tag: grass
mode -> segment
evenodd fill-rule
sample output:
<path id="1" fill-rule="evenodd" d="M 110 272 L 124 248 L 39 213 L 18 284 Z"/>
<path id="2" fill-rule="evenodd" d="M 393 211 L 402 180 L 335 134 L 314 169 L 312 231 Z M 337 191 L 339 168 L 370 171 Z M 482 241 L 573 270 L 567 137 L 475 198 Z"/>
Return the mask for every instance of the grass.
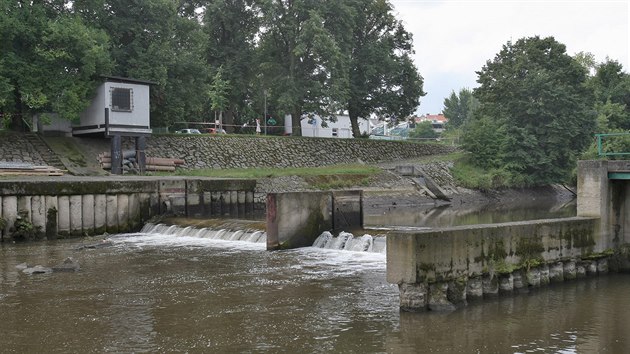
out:
<path id="1" fill-rule="evenodd" d="M 460 186 L 471 189 L 486 190 L 510 187 L 520 187 L 515 185 L 511 185 L 511 178 L 509 173 L 500 169 L 486 169 L 476 166 L 471 163 L 469 156 L 464 154 L 455 160 L 453 168 L 451 170 L 452 175 Z"/>
<path id="2" fill-rule="evenodd" d="M 331 166 L 308 168 L 259 168 L 237 169 L 209 169 L 187 170 L 179 170 L 174 174 L 182 176 L 211 177 L 216 178 L 236 178 L 253 179 L 288 176 L 298 176 L 303 178 L 311 187 L 322 190 L 337 189 L 368 185 L 371 177 L 381 172 L 380 168 L 374 166 L 362 165 L 335 165 Z M 155 173 L 155 175 L 173 175 L 169 173 Z"/>

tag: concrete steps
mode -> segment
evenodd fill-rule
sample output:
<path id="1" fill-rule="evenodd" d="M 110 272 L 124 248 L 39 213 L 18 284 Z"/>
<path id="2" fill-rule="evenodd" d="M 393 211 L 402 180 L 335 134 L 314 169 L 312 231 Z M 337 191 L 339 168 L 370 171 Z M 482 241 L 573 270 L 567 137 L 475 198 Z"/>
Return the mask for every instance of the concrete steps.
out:
<path id="1" fill-rule="evenodd" d="M 63 170 L 66 170 L 67 168 L 55 153 L 38 134 L 34 133 L 27 133 L 23 136 L 39 154 L 46 164 L 53 167 Z"/>

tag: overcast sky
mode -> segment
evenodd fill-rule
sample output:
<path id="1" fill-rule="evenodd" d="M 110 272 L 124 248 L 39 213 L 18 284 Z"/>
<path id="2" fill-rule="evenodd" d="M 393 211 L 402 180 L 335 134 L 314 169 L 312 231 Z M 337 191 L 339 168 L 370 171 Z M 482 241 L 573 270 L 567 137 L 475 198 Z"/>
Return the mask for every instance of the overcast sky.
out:
<path id="1" fill-rule="evenodd" d="M 442 110 L 444 98 L 453 90 L 457 92 L 464 87 L 473 88 L 477 86 L 475 71 L 479 71 L 486 62 L 494 57 L 510 39 L 514 42 L 520 38 L 538 35 L 542 37 L 551 36 L 566 45 L 569 56 L 581 51 L 592 52 L 599 63 L 608 57 L 618 61 L 624 66 L 626 72 L 630 72 L 630 0 L 596 0 L 584 1 L 552 0 L 548 1 L 534 0 L 391 0 L 400 19 L 404 20 L 405 28 L 414 34 L 415 62 L 424 80 L 424 91 L 428 93 L 422 99 L 418 114 L 438 113 Z"/>

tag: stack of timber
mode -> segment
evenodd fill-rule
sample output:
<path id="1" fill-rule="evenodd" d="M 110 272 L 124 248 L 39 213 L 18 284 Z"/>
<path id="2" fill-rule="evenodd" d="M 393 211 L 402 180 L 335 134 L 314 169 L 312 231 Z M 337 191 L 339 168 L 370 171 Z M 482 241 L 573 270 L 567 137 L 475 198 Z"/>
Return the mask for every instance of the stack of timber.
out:
<path id="1" fill-rule="evenodd" d="M 25 176 L 29 175 L 52 176 L 62 176 L 67 171 L 54 167 L 50 166 L 34 165 L 28 163 L 14 162 L 0 162 L 0 176 Z"/>
<path id="2" fill-rule="evenodd" d="M 152 157 L 146 157 L 146 171 L 175 171 L 176 167 L 184 165 L 185 163 L 183 159 Z M 123 167 L 123 171 L 138 171 L 139 167 L 136 158 L 136 153 L 132 150 L 123 151 L 123 162 L 122 160 Z M 111 152 L 103 152 L 98 155 L 97 159 L 103 169 L 107 170 L 111 169 Z"/>

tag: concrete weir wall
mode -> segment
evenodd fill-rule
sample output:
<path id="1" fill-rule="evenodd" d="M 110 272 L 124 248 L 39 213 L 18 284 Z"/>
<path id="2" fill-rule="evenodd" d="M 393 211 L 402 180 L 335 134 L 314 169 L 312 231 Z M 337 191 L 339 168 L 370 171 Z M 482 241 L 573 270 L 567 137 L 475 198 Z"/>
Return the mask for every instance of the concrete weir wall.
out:
<path id="1" fill-rule="evenodd" d="M 350 231 L 363 228 L 362 207 L 362 191 L 328 191 L 324 192 L 306 192 L 272 193 L 267 195 L 267 250 L 289 249 L 312 246 L 316 238 L 325 231 Z"/>
<path id="2" fill-rule="evenodd" d="M 608 250 L 603 248 L 602 236 L 598 231 L 599 223 L 597 218 L 574 217 L 574 218 L 540 220 L 487 225 L 466 226 L 416 232 L 400 232 L 387 234 L 387 281 L 399 285 L 401 309 L 411 311 L 434 310 L 449 310 L 473 300 L 505 294 L 562 281 L 574 279 L 608 271 Z"/>
<path id="3" fill-rule="evenodd" d="M 76 177 L 41 181 L 0 181 L 0 218 L 6 221 L 5 227 L 0 230 L 0 236 L 8 240 L 15 232 L 15 225 L 17 218 L 25 218 L 33 225 L 36 234 L 45 235 L 50 238 L 136 231 L 152 216 L 163 214 L 169 214 L 192 217 L 209 216 L 225 216 L 238 217 L 252 214 L 254 210 L 254 192 L 256 181 L 250 180 L 187 178 L 175 177 L 153 178 L 146 177 L 130 178 L 85 179 Z"/>

